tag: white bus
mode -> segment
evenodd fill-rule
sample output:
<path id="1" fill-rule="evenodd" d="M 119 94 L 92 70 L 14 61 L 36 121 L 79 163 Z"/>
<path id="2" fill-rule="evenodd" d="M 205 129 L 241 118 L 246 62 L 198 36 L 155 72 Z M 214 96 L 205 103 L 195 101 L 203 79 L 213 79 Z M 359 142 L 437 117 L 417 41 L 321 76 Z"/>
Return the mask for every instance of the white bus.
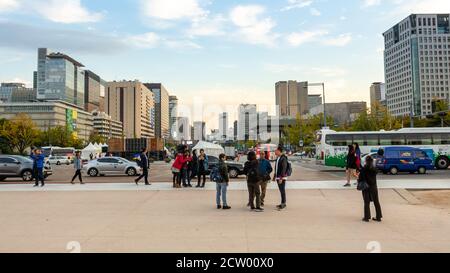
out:
<path id="1" fill-rule="evenodd" d="M 396 146 L 414 147 L 427 150 L 433 158 L 437 169 L 447 169 L 450 165 L 450 128 L 406 128 L 395 131 L 363 132 L 337 132 L 326 128 L 319 131 L 316 136 L 316 149 L 317 163 L 325 166 L 342 167 L 346 167 L 346 158 L 348 150 L 348 146 L 354 143 L 358 143 L 361 150 L 361 154 L 366 154 L 376 152 L 381 148 Z"/>

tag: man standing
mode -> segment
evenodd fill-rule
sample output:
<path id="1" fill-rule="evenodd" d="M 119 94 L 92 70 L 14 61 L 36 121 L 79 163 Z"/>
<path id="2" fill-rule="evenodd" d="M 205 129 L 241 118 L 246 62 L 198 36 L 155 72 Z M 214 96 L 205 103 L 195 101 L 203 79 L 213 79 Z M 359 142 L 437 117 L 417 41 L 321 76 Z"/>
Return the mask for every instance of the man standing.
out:
<path id="1" fill-rule="evenodd" d="M 227 188 L 229 184 L 229 180 L 228 167 L 226 163 L 225 162 L 226 155 L 222 153 L 219 157 L 218 171 L 220 175 L 220 179 L 216 182 L 216 200 L 217 208 L 227 210 L 231 209 L 227 202 Z M 221 204 L 221 199 L 222 197 L 222 201 L 223 207 Z"/>
<path id="2" fill-rule="evenodd" d="M 264 207 L 264 203 L 267 189 L 267 186 L 271 179 L 270 173 L 271 174 L 273 170 L 273 169 L 269 160 L 267 160 L 268 155 L 268 151 L 261 151 L 260 153 L 259 166 L 259 172 L 261 176 L 261 181 L 259 182 L 261 189 L 261 207 Z"/>
<path id="3" fill-rule="evenodd" d="M 248 153 L 247 161 L 244 166 L 244 172 L 247 177 L 247 185 L 249 193 L 249 201 L 250 207 L 252 211 L 261 212 L 265 211 L 261 207 L 261 194 L 260 187 L 259 183 L 261 179 L 260 179 L 258 174 L 259 172 L 259 163 L 255 152 L 253 151 Z M 255 205 L 255 198 L 256 200 L 256 208 Z"/>
<path id="4" fill-rule="evenodd" d="M 150 185 L 150 183 L 148 181 L 148 175 L 149 167 L 148 165 L 149 163 L 147 155 L 147 148 L 143 148 L 141 151 L 140 158 L 140 164 L 142 169 L 142 173 L 135 181 L 136 185 L 138 185 L 138 183 L 143 177 L 145 181 L 145 185 Z"/>
<path id="5" fill-rule="evenodd" d="M 45 157 L 42 153 L 42 150 L 38 149 L 36 149 L 34 154 L 30 155 L 33 160 L 36 167 L 35 179 L 35 183 L 34 187 L 38 187 L 39 185 L 39 180 L 41 183 L 41 187 L 43 187 L 45 186 L 44 175 L 44 171 Z"/>
<path id="6" fill-rule="evenodd" d="M 286 208 L 286 186 L 288 166 L 288 160 L 286 156 L 283 152 L 283 150 L 282 146 L 279 146 L 275 152 L 277 158 L 275 166 L 275 173 L 273 178 L 274 179 L 272 180 L 277 182 L 281 197 L 281 204 L 276 207 L 280 210 L 282 210 Z"/>

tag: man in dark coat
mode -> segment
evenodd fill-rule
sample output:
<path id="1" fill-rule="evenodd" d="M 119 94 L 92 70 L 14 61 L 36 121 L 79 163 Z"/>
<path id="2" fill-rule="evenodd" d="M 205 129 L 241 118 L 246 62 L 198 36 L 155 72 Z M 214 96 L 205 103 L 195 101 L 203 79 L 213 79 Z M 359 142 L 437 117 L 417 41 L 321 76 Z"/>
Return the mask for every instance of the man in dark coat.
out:
<path id="1" fill-rule="evenodd" d="M 143 148 L 140 155 L 140 166 L 142 169 L 142 173 L 135 181 L 136 185 L 138 185 L 138 183 L 143 177 L 145 181 L 145 185 L 152 185 L 148 182 L 149 162 L 147 155 L 147 148 Z"/>
<path id="2" fill-rule="evenodd" d="M 377 178 L 376 179 L 377 173 L 377 169 L 373 165 L 373 157 L 367 156 L 365 166 L 361 170 L 359 177 L 359 181 L 365 181 L 369 187 L 365 190 L 362 191 L 362 194 L 364 202 L 364 216 L 363 221 L 368 222 L 370 221 L 371 215 L 370 207 L 370 203 L 373 202 L 376 210 L 376 217 L 371 219 L 378 222 L 382 222 L 382 213 L 378 195 Z"/>

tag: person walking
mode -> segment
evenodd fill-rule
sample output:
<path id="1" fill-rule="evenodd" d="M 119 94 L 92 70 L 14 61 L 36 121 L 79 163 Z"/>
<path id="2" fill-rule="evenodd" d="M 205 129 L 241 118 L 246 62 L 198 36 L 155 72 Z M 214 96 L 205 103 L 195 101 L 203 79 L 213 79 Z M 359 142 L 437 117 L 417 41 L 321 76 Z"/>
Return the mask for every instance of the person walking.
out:
<path id="1" fill-rule="evenodd" d="M 33 158 L 34 163 L 32 163 L 36 165 L 35 183 L 34 187 L 38 187 L 39 186 L 39 182 L 41 182 L 41 187 L 44 187 L 45 185 L 44 172 L 45 157 L 41 150 L 40 149 L 36 149 L 34 154 L 31 155 L 32 160 Z"/>
<path id="2" fill-rule="evenodd" d="M 139 181 L 144 177 L 145 185 L 151 185 L 148 180 L 149 170 L 149 162 L 147 154 L 147 148 L 143 148 L 141 151 L 140 158 L 140 166 L 142 170 L 142 174 L 136 179 L 135 180 L 136 185 L 138 185 Z"/>
<path id="3" fill-rule="evenodd" d="M 257 159 L 255 151 L 252 151 L 248 153 L 247 161 L 244 166 L 244 172 L 247 177 L 247 184 L 249 195 L 249 202 L 251 210 L 258 212 L 262 212 L 264 211 L 261 207 L 261 194 L 259 182 L 260 182 L 260 178 L 258 174 L 259 172 L 259 163 Z M 256 207 L 255 204 L 255 198 L 256 200 Z"/>
<path id="4" fill-rule="evenodd" d="M 266 151 L 261 151 L 260 153 L 259 166 L 259 172 L 261 175 L 260 187 L 261 189 L 261 207 L 264 207 L 265 200 L 267 188 L 268 183 L 272 180 L 270 175 L 273 171 L 273 169 L 270 162 L 267 158 L 268 158 L 268 152 Z"/>
<path id="5" fill-rule="evenodd" d="M 222 209 L 227 210 L 231 209 L 227 202 L 227 189 L 229 184 L 229 180 L 228 167 L 225 161 L 226 157 L 225 153 L 218 156 L 220 157 L 219 158 L 218 170 L 219 172 L 220 178 L 216 183 L 216 199 L 217 209 Z M 222 205 L 221 202 L 221 198 L 222 200 Z"/>
<path id="6" fill-rule="evenodd" d="M 71 184 L 74 184 L 74 180 L 78 177 L 80 184 L 85 184 L 82 179 L 82 176 L 81 171 L 83 167 L 83 163 L 82 161 L 80 151 L 76 152 L 74 160 L 74 165 L 75 173 L 71 181 Z"/>
<path id="7" fill-rule="evenodd" d="M 204 149 L 202 149 L 200 150 L 200 154 L 198 157 L 198 170 L 197 174 L 198 178 L 198 183 L 196 187 L 199 188 L 204 188 L 206 183 L 206 175 L 209 168 L 208 156 L 205 153 Z M 203 184 L 201 181 L 203 177 Z"/>
<path id="8" fill-rule="evenodd" d="M 275 165 L 275 170 L 274 174 L 273 181 L 276 181 L 280 192 L 281 198 L 281 204 L 277 206 L 277 209 L 282 210 L 286 208 L 287 207 L 286 192 L 286 183 L 288 175 L 288 169 L 289 163 L 286 155 L 284 154 L 282 145 L 280 146 L 276 149 L 275 153 L 276 157 L 277 157 Z"/>
<path id="9" fill-rule="evenodd" d="M 352 177 L 356 176 L 357 164 L 357 159 L 354 146 L 353 145 L 349 145 L 348 148 L 348 153 L 346 161 L 346 175 L 347 183 L 343 186 L 346 187 L 351 187 L 351 181 Z"/>
<path id="10" fill-rule="evenodd" d="M 369 188 L 362 190 L 362 194 L 364 203 L 364 217 L 362 220 L 369 223 L 371 216 L 370 203 L 373 202 L 375 207 L 376 213 L 376 217 L 371 219 L 374 221 L 381 222 L 382 220 L 382 213 L 381 206 L 379 200 L 378 190 L 377 183 L 377 170 L 373 163 L 374 161 L 372 157 L 368 155 L 364 166 L 361 170 L 359 176 L 359 182 L 366 182 Z"/>

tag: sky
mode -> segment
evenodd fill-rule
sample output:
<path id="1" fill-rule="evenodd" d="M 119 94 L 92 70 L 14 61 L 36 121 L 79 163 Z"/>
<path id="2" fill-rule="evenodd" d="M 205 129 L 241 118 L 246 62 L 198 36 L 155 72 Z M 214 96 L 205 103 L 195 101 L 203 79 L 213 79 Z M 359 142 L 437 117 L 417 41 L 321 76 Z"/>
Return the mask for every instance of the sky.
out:
<path id="1" fill-rule="evenodd" d="M 352 101 L 369 101 L 369 88 L 372 82 L 384 81 L 383 62 L 383 40 L 382 33 L 412 13 L 450 12 L 450 0 L 240 0 L 4 0 L 0 0 L 0 82 L 19 81 L 32 85 L 32 74 L 37 65 L 37 47 L 45 47 L 68 54 L 108 81 L 137 79 L 143 82 L 162 82 L 172 95 L 178 96 L 181 104 L 192 105 L 195 98 L 201 97 L 205 104 L 236 105 L 242 103 L 274 105 L 275 82 L 282 80 L 293 80 L 325 83 L 327 102 Z M 319 89 L 311 88 L 309 93 L 321 93 Z"/>

